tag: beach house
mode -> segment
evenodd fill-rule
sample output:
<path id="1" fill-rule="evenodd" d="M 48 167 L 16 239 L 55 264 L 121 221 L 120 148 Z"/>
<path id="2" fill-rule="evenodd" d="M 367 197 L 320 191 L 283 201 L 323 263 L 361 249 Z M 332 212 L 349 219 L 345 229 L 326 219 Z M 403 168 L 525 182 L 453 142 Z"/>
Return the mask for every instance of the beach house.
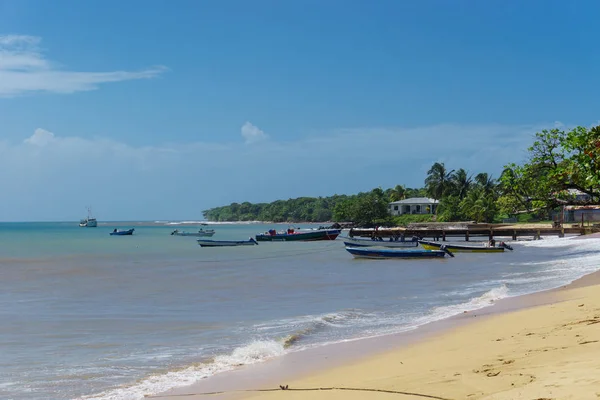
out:
<path id="1" fill-rule="evenodd" d="M 389 203 L 389 210 L 390 214 L 395 216 L 399 215 L 408 214 L 435 214 L 436 209 L 440 201 L 434 199 L 422 197 L 417 197 L 415 198 L 410 198 Z"/>
<path id="2" fill-rule="evenodd" d="M 553 220 L 568 223 L 600 222 L 600 205 L 592 204 L 581 205 L 581 203 L 579 204 L 564 205 L 561 209 L 554 212 L 552 216 Z M 590 195 L 575 189 L 569 189 L 568 192 L 576 202 L 589 202 L 592 200 Z"/>

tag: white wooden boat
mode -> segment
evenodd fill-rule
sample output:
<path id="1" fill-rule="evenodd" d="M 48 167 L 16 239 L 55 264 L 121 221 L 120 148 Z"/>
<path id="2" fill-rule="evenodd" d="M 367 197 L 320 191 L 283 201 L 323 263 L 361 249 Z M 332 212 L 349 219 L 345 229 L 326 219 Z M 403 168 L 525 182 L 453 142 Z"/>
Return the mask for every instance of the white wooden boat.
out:
<path id="1" fill-rule="evenodd" d="M 403 241 L 397 241 L 364 239 L 344 237 L 342 239 L 345 245 L 349 247 L 375 247 L 398 248 L 406 248 L 417 247 L 420 245 L 416 237 L 415 240 Z"/>
<path id="2" fill-rule="evenodd" d="M 171 235 L 180 236 L 185 236 L 204 237 L 212 237 L 215 233 L 214 229 L 209 229 L 205 230 L 201 228 L 196 232 L 192 232 L 180 231 L 176 228 L 171 234 Z"/>
<path id="3" fill-rule="evenodd" d="M 220 247 L 243 246 L 249 246 L 258 245 L 258 243 L 253 237 L 248 240 L 244 241 L 218 241 L 206 239 L 197 239 L 198 244 L 202 247 Z"/>

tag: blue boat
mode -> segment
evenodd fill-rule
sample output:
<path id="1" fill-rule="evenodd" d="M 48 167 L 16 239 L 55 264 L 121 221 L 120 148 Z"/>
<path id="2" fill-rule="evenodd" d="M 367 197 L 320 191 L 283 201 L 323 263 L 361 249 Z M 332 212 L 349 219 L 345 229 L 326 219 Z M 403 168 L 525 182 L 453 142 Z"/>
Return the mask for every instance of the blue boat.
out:
<path id="1" fill-rule="evenodd" d="M 438 250 L 410 249 L 375 248 L 373 247 L 346 247 L 346 250 L 356 258 L 384 259 L 401 258 L 442 258 L 446 256 L 455 257 L 450 251 L 445 248 Z"/>
<path id="2" fill-rule="evenodd" d="M 128 230 L 118 230 L 115 228 L 111 233 L 110 231 L 110 235 L 132 235 L 135 229 L 133 228 L 132 228 Z"/>

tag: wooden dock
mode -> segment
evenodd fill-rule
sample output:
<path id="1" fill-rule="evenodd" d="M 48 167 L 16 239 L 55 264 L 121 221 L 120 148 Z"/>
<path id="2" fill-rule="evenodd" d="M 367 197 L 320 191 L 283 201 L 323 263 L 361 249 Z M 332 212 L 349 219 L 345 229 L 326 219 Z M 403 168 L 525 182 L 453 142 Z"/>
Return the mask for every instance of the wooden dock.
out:
<path id="1" fill-rule="evenodd" d="M 531 238 L 535 240 L 550 236 L 564 237 L 566 235 L 585 235 L 600 232 L 600 227 L 556 227 L 544 226 L 536 227 L 531 224 L 521 227 L 517 225 L 499 224 L 448 224 L 435 223 L 431 224 L 421 224 L 416 226 L 373 229 L 352 229 L 352 235 L 356 237 L 371 237 L 374 235 L 380 237 L 404 236 L 407 240 L 414 236 L 424 239 L 440 240 L 444 241 L 450 237 L 461 237 L 468 242 L 471 238 L 478 237 L 484 237 L 490 240 L 496 237 L 505 237 L 510 238 L 514 241 L 520 238 Z"/>

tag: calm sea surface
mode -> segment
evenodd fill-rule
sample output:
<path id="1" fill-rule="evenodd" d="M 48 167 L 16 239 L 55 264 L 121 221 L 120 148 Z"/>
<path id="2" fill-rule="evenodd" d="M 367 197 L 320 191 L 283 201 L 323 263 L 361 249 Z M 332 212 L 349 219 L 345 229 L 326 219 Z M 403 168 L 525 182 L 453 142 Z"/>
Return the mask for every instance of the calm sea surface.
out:
<path id="1" fill-rule="evenodd" d="M 229 248 L 200 248 L 193 237 L 170 236 L 174 226 L 164 221 L 153 226 L 101 223 L 98 228 L 79 228 L 76 223 L 0 223 L 0 399 L 142 399 L 144 395 L 191 383 L 242 365 L 256 363 L 291 352 L 345 340 L 400 332 L 468 310 L 484 307 L 497 299 L 557 287 L 600 268 L 600 240 L 553 239 L 512 243 L 514 251 L 501 254 L 462 254 L 441 260 L 354 260 L 344 249 L 342 241 L 320 242 L 262 243 L 258 246 Z M 224 224 L 210 226 L 216 230 L 214 240 L 242 240 L 271 228 L 284 229 L 288 225 Z M 113 237 L 108 234 L 115 227 L 136 227 L 134 236 Z M 177 229 L 197 229 L 196 224 Z"/>

